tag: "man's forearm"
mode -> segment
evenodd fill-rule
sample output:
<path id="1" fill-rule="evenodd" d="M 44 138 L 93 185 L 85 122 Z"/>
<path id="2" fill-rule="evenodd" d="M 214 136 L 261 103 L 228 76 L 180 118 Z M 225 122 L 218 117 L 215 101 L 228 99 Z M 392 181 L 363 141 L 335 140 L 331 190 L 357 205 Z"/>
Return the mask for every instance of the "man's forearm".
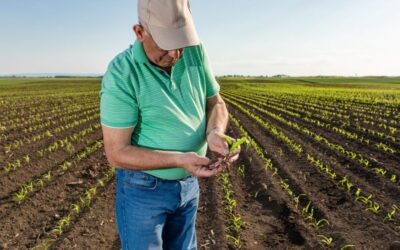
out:
<path id="1" fill-rule="evenodd" d="M 167 151 L 155 150 L 134 146 L 130 145 L 118 150 L 117 152 L 113 152 L 113 156 L 109 160 L 112 165 L 119 167 L 128 169 L 141 170 L 146 170 L 163 168 L 172 167 L 176 167 L 179 163 L 178 157 L 183 153 L 172 151 Z"/>
<path id="2" fill-rule="evenodd" d="M 224 101 L 220 101 L 215 104 L 207 113 L 207 134 L 211 132 L 213 130 L 217 130 L 223 133 L 225 132 L 228 122 L 229 118 L 227 109 Z"/>

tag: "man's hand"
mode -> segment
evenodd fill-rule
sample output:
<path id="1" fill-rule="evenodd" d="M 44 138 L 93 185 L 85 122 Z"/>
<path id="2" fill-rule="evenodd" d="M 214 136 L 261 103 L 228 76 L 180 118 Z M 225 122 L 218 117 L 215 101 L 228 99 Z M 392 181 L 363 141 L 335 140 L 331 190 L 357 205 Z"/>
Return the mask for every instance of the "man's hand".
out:
<path id="1" fill-rule="evenodd" d="M 225 136 L 221 131 L 217 129 L 212 129 L 208 134 L 206 140 L 207 138 L 208 145 L 210 150 L 215 156 L 215 157 L 220 159 L 223 158 L 227 157 L 227 161 L 228 165 L 232 164 L 234 162 L 238 159 L 240 151 L 241 151 L 240 146 L 235 150 L 231 153 L 229 153 L 229 146 L 225 139 L 226 134 Z M 219 166 L 217 162 L 212 165 L 218 168 L 221 167 L 223 168 L 227 166 Z M 233 142 L 236 140 L 230 137 L 229 137 Z"/>
<path id="2" fill-rule="evenodd" d="M 226 156 L 229 152 L 229 146 L 225 139 L 224 138 L 224 133 L 217 129 L 214 129 L 209 132 L 208 132 L 206 140 L 207 140 L 208 146 L 211 152 L 215 154 L 217 157 L 221 157 Z"/>
<path id="3" fill-rule="evenodd" d="M 210 160 L 209 158 L 200 156 L 193 152 L 189 152 L 187 153 L 183 153 L 179 154 L 178 159 L 178 166 L 182 166 L 183 168 L 189 172 L 194 176 L 201 177 L 210 177 L 217 174 L 224 169 L 220 168 L 209 169 L 208 165 L 210 164 Z"/>

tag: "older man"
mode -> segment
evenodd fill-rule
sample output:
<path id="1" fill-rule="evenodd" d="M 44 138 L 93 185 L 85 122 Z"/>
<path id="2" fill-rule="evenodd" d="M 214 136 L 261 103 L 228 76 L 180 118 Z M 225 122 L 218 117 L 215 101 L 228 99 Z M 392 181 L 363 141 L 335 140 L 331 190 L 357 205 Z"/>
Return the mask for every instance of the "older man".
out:
<path id="1" fill-rule="evenodd" d="M 132 26 L 137 39 L 132 46 L 114 58 L 103 78 L 101 94 L 101 118 L 106 154 L 110 163 L 117 168 L 116 214 L 119 233 L 123 249 L 196 249 L 195 222 L 199 196 L 199 189 L 197 177 L 210 177 L 220 172 L 224 167 L 209 168 L 210 160 L 205 155 L 208 148 L 217 155 L 228 155 L 228 146 L 224 139 L 224 133 L 228 120 L 226 106 L 219 94 L 219 88 L 208 62 L 206 53 L 197 36 L 187 0 L 138 0 L 139 24 Z M 237 159 L 237 153 L 233 160 Z"/>

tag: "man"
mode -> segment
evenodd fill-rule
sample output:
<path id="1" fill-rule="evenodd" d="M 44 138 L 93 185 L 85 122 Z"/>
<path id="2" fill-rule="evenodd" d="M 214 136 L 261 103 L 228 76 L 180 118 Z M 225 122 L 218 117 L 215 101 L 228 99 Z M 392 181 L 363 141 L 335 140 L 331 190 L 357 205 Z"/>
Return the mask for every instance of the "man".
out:
<path id="1" fill-rule="evenodd" d="M 199 196 L 199 188 L 197 178 L 214 176 L 223 170 L 223 166 L 209 169 L 210 160 L 205 156 L 207 147 L 218 156 L 228 155 L 228 146 L 224 139 L 228 118 L 226 106 L 219 94 L 219 86 L 209 66 L 205 52 L 197 36 L 187 0 L 138 0 L 139 24 L 132 26 L 137 39 L 131 47 L 114 58 L 103 78 L 101 95 L 101 119 L 106 155 L 110 164 L 117 167 L 116 213 L 118 229 L 123 249 L 196 249 L 195 222 Z M 231 162 L 237 160 L 239 151 L 233 155 Z"/>

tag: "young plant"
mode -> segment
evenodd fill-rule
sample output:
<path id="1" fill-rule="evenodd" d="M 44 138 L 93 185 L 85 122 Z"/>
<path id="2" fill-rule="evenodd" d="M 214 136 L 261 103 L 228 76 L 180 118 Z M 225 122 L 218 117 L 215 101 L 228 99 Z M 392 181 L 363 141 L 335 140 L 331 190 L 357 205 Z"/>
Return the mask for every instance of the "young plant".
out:
<path id="1" fill-rule="evenodd" d="M 300 202 L 300 198 L 303 196 L 307 197 L 305 196 L 307 195 L 303 193 L 299 195 L 294 198 L 295 204 L 296 204 L 296 208 L 297 208 Z"/>
<path id="2" fill-rule="evenodd" d="M 394 216 L 396 212 L 396 208 L 397 208 L 394 204 L 392 207 L 392 211 L 387 214 L 383 221 L 385 222 L 388 221 L 393 221 L 393 216 Z"/>
<path id="3" fill-rule="evenodd" d="M 226 235 L 226 237 L 231 240 L 232 240 L 233 243 L 236 249 L 239 249 L 241 246 L 241 242 L 240 237 L 235 237 L 231 235 Z"/>
<path id="4" fill-rule="evenodd" d="M 341 250 L 345 250 L 346 249 L 355 247 L 355 245 L 349 244 L 343 246 L 339 249 Z"/>
<path id="5" fill-rule="evenodd" d="M 378 213 L 381 211 L 381 208 L 379 204 L 375 202 L 371 202 L 370 205 L 370 207 L 365 210 L 369 210 L 372 211 L 372 212 L 377 214 Z"/>
<path id="6" fill-rule="evenodd" d="M 246 137 L 243 137 L 237 140 L 233 141 L 230 137 L 226 136 L 224 138 L 228 144 L 229 146 L 229 152 L 230 154 L 234 152 L 241 144 L 246 143 L 246 151 L 247 151 L 249 146 L 249 142 Z"/>
<path id="7" fill-rule="evenodd" d="M 324 235 L 317 235 L 322 238 L 321 242 L 325 243 L 327 246 L 331 246 L 333 242 L 333 238 L 332 237 L 328 237 Z"/>
<path id="8" fill-rule="evenodd" d="M 321 219 L 321 220 L 314 222 L 313 225 L 316 230 L 318 230 L 323 226 L 326 224 L 327 225 L 329 225 L 329 221 L 325 219 Z"/>

